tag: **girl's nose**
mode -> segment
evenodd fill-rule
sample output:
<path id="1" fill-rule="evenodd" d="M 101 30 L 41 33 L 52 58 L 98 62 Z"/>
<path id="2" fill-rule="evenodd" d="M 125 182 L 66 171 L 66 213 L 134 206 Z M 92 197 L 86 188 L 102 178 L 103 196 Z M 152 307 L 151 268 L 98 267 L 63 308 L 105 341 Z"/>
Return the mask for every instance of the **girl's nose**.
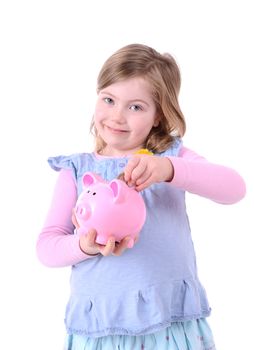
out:
<path id="1" fill-rule="evenodd" d="M 112 120 L 118 123 L 124 123 L 125 121 L 124 113 L 123 109 L 118 107 L 119 108 L 114 108 L 114 110 L 112 112 Z"/>

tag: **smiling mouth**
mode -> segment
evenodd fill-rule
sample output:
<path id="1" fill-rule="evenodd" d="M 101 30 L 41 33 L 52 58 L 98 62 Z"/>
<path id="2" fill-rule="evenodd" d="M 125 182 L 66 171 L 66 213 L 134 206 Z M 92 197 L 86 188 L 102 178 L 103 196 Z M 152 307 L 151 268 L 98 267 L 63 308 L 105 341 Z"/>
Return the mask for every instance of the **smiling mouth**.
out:
<path id="1" fill-rule="evenodd" d="M 107 125 L 104 126 L 112 132 L 117 133 L 125 133 L 129 131 L 121 129 L 111 127 Z"/>

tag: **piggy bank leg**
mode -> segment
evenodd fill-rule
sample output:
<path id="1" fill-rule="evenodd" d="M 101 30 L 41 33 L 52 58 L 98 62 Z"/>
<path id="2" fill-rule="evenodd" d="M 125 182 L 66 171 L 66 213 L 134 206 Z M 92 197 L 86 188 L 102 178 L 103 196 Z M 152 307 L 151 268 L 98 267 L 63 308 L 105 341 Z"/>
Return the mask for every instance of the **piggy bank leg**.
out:
<path id="1" fill-rule="evenodd" d="M 132 248 L 134 245 L 134 240 L 135 239 L 131 238 L 130 239 L 127 246 L 128 248 Z"/>

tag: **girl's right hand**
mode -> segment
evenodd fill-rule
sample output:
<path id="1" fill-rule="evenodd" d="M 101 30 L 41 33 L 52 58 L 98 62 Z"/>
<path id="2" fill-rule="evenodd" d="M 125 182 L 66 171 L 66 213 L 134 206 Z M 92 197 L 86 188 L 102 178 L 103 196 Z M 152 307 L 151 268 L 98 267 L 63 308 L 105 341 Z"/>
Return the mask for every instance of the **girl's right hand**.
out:
<path id="1" fill-rule="evenodd" d="M 80 235 L 80 239 L 79 242 L 80 248 L 85 254 L 92 255 L 96 255 L 101 254 L 104 256 L 114 255 L 119 256 L 128 248 L 129 240 L 130 242 L 131 237 L 127 236 L 123 239 L 119 243 L 115 241 L 115 237 L 113 236 L 109 237 L 109 238 L 106 245 L 103 245 L 96 243 L 96 237 L 97 233 L 95 229 L 91 229 L 87 234 Z M 72 215 L 72 221 L 77 230 L 79 229 L 79 225 L 77 221 L 75 213 L 73 208 Z"/>
<path id="2" fill-rule="evenodd" d="M 97 234 L 95 229 L 91 229 L 88 233 L 84 235 L 80 235 L 80 241 L 79 239 L 80 248 L 85 254 L 92 255 L 102 254 L 103 256 L 107 256 L 112 255 L 119 256 L 128 248 L 128 244 L 131 238 L 127 236 L 123 239 L 119 243 L 115 241 L 115 237 L 113 236 L 109 237 L 106 245 L 103 245 L 96 243 L 96 236 Z"/>

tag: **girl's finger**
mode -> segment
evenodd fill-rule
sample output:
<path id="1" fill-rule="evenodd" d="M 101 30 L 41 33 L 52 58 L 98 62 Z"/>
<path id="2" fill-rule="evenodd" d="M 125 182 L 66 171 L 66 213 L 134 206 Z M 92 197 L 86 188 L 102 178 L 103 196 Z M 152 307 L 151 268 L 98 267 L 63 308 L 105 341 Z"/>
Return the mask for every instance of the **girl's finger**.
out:
<path id="1" fill-rule="evenodd" d="M 99 246 L 100 253 L 104 256 L 108 256 L 111 255 L 115 248 L 115 238 L 112 236 L 111 238 L 110 236 L 107 242 L 106 246 Z"/>
<path id="2" fill-rule="evenodd" d="M 150 172 L 146 171 L 147 172 L 143 173 L 143 175 L 138 178 L 136 182 L 136 186 L 139 186 L 144 183 L 148 181 L 149 181 L 149 178 L 150 180 L 152 174 Z"/>
<path id="3" fill-rule="evenodd" d="M 128 244 L 131 238 L 127 236 L 123 239 L 121 241 L 117 246 L 116 244 L 114 251 L 113 250 L 113 255 L 119 256 L 128 248 Z"/>
<path id="4" fill-rule="evenodd" d="M 127 165 L 124 170 L 124 178 L 125 182 L 127 182 L 131 180 L 131 177 L 133 170 L 138 164 L 140 162 L 140 158 L 136 156 L 133 157 L 128 161 Z"/>
<path id="5" fill-rule="evenodd" d="M 143 190 L 148 187 L 155 182 L 151 180 L 151 176 L 149 179 L 148 177 L 148 180 L 139 185 L 138 184 L 135 188 L 137 192 L 138 190 L 138 192 Z"/>
<path id="6" fill-rule="evenodd" d="M 144 161 L 140 161 L 138 165 L 134 168 L 131 174 L 131 178 L 130 181 L 134 184 L 136 184 L 136 182 L 142 175 L 146 173 L 147 169 L 147 163 Z"/>
<path id="7" fill-rule="evenodd" d="M 95 242 L 97 233 L 96 230 L 92 229 L 86 234 L 86 242 L 88 247 L 91 248 L 95 248 L 98 244 Z"/>

